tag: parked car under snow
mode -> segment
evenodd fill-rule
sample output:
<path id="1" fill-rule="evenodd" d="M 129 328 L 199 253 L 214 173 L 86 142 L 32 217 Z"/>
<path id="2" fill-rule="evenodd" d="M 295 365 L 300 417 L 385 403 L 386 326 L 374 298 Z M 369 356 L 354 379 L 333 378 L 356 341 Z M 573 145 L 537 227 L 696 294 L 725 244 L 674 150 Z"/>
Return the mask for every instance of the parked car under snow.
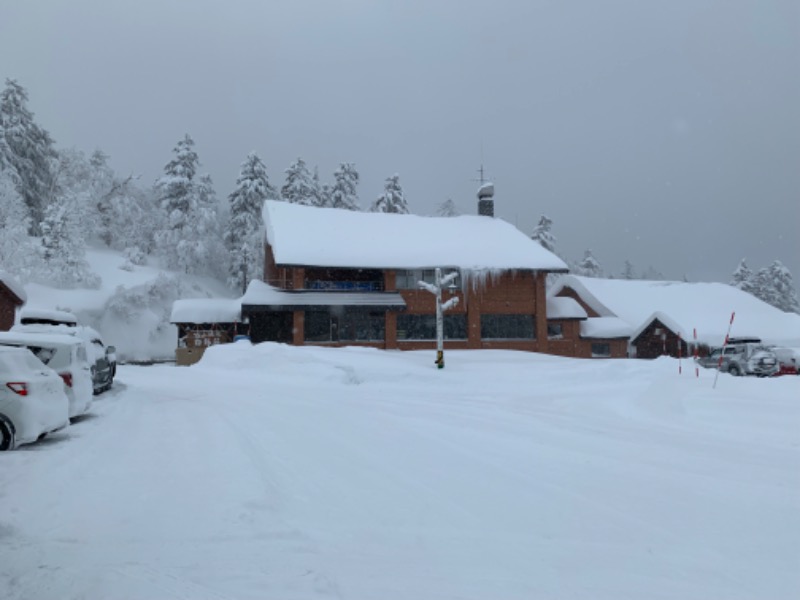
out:
<path id="1" fill-rule="evenodd" d="M 27 348 L 0 346 L 0 451 L 12 450 L 18 445 L 33 442 L 50 433 L 69 425 L 69 403 L 61 377 L 54 371 L 45 365 Z"/>
<path id="2" fill-rule="evenodd" d="M 767 377 L 779 373 L 779 364 L 778 359 L 774 351 L 761 343 L 759 338 L 732 338 L 725 347 L 712 349 L 708 356 L 696 359 L 698 364 L 707 368 L 718 368 L 722 372 L 727 372 L 734 376 L 747 375 L 752 375 L 760 377 Z"/>

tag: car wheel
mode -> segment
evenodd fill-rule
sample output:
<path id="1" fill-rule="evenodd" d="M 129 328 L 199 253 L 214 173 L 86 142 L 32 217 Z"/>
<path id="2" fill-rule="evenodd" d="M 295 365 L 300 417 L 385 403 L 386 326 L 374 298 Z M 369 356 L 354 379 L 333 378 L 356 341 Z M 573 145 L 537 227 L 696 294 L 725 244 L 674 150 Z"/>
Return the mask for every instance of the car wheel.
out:
<path id="1" fill-rule="evenodd" d="M 0 415 L 0 451 L 9 451 L 15 449 L 15 432 L 12 424 L 5 418 Z"/>
<path id="2" fill-rule="evenodd" d="M 739 368 L 735 365 L 733 365 L 729 367 L 728 372 L 733 376 L 738 376 L 741 374 Z"/>

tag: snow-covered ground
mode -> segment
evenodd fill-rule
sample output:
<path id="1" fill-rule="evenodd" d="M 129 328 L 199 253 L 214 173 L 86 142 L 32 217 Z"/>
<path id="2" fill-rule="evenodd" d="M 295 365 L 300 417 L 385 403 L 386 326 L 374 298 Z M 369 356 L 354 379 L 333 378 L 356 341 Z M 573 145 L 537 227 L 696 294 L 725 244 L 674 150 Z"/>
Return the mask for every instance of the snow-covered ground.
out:
<path id="1" fill-rule="evenodd" d="M 792 599 L 800 597 L 800 376 L 763 380 L 722 375 L 713 390 L 714 371 L 701 371 L 699 380 L 686 362 L 680 376 L 677 361 L 580 360 L 502 351 L 448 352 L 446 370 L 434 370 L 432 352 L 391 352 L 363 349 L 321 349 L 240 343 L 212 348 L 196 367 L 120 367 L 116 388 L 95 400 L 93 415 L 44 441 L 0 456 L 0 599 L 190 599 L 551 599 Z"/>

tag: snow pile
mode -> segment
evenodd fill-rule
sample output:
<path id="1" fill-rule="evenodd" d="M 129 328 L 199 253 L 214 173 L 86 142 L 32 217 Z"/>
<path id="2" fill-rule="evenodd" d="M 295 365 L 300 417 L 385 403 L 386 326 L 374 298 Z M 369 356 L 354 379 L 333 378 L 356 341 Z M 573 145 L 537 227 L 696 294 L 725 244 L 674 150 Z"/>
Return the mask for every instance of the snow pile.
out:
<path id="1" fill-rule="evenodd" d="M 120 366 L 117 387 L 94 403 L 95 416 L 22 451 L 0 457 L 0 596 L 9 600 L 81 598 L 381 599 L 438 598 L 525 600 L 532 598 L 790 599 L 798 595 L 797 555 L 800 536 L 800 402 L 800 378 L 735 378 L 723 373 L 713 390 L 714 371 L 677 370 L 677 360 L 581 360 L 509 351 L 447 351 L 445 370 L 434 369 L 434 353 L 298 347 L 242 342 L 209 348 L 201 362 L 189 368 Z"/>
<path id="2" fill-rule="evenodd" d="M 116 347 L 119 360 L 148 360 L 173 358 L 177 342 L 177 328 L 169 322 L 174 301 L 187 297 L 223 297 L 231 294 L 225 286 L 214 279 L 165 271 L 155 266 L 139 266 L 131 264 L 120 252 L 104 249 L 87 249 L 86 257 L 93 272 L 99 275 L 101 283 L 98 289 L 58 289 L 35 283 L 26 285 L 28 300 L 24 311 L 58 310 L 73 313 L 81 324 L 87 325 L 99 331 L 105 343 Z"/>

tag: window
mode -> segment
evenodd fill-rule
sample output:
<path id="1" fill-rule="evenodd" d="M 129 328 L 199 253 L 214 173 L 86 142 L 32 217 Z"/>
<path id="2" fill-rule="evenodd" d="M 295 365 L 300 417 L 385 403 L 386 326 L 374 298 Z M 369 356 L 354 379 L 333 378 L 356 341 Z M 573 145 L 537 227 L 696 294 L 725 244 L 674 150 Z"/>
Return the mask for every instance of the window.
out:
<path id="1" fill-rule="evenodd" d="M 610 343 L 591 343 L 591 353 L 593 358 L 609 357 L 611 356 L 610 347 Z"/>
<path id="2" fill-rule="evenodd" d="M 419 289 L 418 281 L 423 281 L 431 284 L 435 284 L 435 269 L 416 269 L 412 270 L 396 270 L 396 289 Z M 442 274 L 443 278 L 447 274 L 453 269 L 442 269 Z"/>
<path id="3" fill-rule="evenodd" d="M 381 312 L 351 311 L 346 311 L 343 316 L 339 318 L 338 333 L 340 341 L 385 341 L 385 313 Z"/>
<path id="4" fill-rule="evenodd" d="M 385 313 L 376 311 L 369 312 L 361 310 L 345 310 L 342 314 L 332 315 L 327 311 L 305 311 L 304 340 L 308 342 L 366 341 L 385 341 Z"/>
<path id="5" fill-rule="evenodd" d="M 535 339 L 535 328 L 533 315 L 507 315 L 485 314 L 481 316 L 481 338 L 486 340 L 491 339 Z"/>
<path id="6" fill-rule="evenodd" d="M 308 342 L 318 342 L 331 341 L 331 321 L 330 314 L 326 311 L 306 311 L 304 325 L 304 340 Z"/>
<path id="7" fill-rule="evenodd" d="M 400 314 L 397 318 L 397 340 L 436 340 L 436 320 L 435 315 L 418 315 Z M 443 315 L 443 329 L 444 339 L 451 340 L 467 340 L 466 315 L 462 314 Z"/>
<path id="8" fill-rule="evenodd" d="M 548 339 L 563 339 L 563 327 L 561 323 L 547 323 L 547 329 Z"/>

